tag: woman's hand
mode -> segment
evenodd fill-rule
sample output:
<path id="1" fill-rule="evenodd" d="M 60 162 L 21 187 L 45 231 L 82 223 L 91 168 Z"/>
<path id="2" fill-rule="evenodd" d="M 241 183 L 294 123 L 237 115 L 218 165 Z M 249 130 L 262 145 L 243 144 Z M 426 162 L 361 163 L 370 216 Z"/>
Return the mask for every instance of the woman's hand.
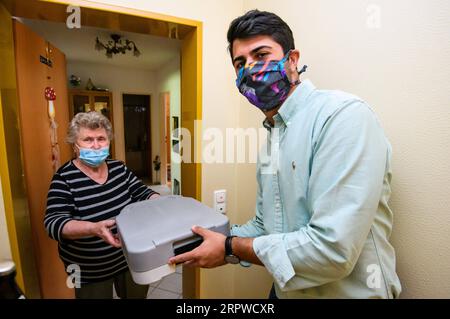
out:
<path id="1" fill-rule="evenodd" d="M 105 220 L 95 223 L 93 223 L 93 234 L 103 239 L 104 241 L 117 248 L 121 247 L 121 243 L 119 237 L 118 239 L 118 235 L 114 235 L 111 231 L 110 228 L 112 227 L 116 224 L 115 220 Z"/>
<path id="2" fill-rule="evenodd" d="M 72 220 L 65 224 L 62 230 L 62 237 L 66 239 L 75 240 L 85 237 L 90 236 L 97 236 L 101 238 L 106 242 L 115 247 L 121 247 L 121 243 L 117 235 L 115 235 L 111 232 L 110 228 L 115 225 L 115 220 L 106 220 L 98 222 L 80 221 L 76 220 Z"/>

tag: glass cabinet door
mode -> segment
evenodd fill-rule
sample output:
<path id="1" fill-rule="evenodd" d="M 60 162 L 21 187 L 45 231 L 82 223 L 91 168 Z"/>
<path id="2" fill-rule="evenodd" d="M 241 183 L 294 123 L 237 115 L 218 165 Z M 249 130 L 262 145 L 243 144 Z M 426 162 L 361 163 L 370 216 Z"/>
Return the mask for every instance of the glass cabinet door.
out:
<path id="1" fill-rule="evenodd" d="M 70 93 L 70 105 L 72 114 L 69 115 L 71 116 L 70 120 L 78 113 L 82 112 L 86 112 L 95 111 L 100 113 L 107 117 L 113 126 L 112 94 L 110 93 L 101 92 L 82 90 L 72 90 Z M 111 157 L 114 153 L 114 143 L 115 142 L 111 141 Z"/>
<path id="2" fill-rule="evenodd" d="M 91 110 L 90 105 L 89 96 L 87 95 L 76 94 L 74 95 L 73 96 L 73 116 L 81 112 L 88 112 Z"/>
<path id="3" fill-rule="evenodd" d="M 94 96 L 94 101 L 93 105 L 94 109 L 93 110 L 98 112 L 104 115 L 105 116 L 111 121 L 111 112 L 110 97 L 108 96 Z"/>

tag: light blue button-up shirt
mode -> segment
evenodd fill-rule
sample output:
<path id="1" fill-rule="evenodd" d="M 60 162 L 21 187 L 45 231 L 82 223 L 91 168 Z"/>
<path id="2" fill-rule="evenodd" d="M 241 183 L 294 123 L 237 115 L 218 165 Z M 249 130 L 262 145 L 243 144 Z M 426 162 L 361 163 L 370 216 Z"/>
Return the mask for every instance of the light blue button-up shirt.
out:
<path id="1" fill-rule="evenodd" d="M 285 102 L 274 117 L 274 126 L 270 127 L 266 119 L 264 125 L 268 130 L 267 147 L 263 147 L 258 159 L 257 170 L 258 191 L 255 217 L 244 225 L 232 227 L 231 234 L 243 237 L 254 237 L 253 250 L 274 279 L 276 293 L 279 298 L 392 298 L 400 295 L 401 285 L 395 270 L 395 252 L 389 241 L 394 216 L 388 205 L 390 195 L 391 165 L 391 147 L 374 113 L 366 103 L 357 97 L 340 91 L 317 90 L 310 81 L 302 82 Z"/>

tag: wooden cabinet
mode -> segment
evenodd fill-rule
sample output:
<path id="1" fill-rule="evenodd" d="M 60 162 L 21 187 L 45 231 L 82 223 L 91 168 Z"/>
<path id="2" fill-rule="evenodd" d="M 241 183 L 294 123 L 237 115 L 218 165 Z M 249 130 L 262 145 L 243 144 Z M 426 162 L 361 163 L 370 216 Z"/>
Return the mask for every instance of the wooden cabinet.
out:
<path id="1" fill-rule="evenodd" d="M 111 122 L 113 125 L 112 106 L 112 93 L 110 92 L 93 91 L 85 90 L 69 90 L 70 104 L 70 111 L 72 117 L 78 113 L 81 112 L 97 111 L 106 116 Z"/>
<path id="2" fill-rule="evenodd" d="M 84 112 L 95 111 L 100 113 L 107 117 L 110 121 L 114 129 L 113 116 L 112 93 L 108 92 L 85 90 L 71 89 L 73 90 L 69 90 L 70 112 L 71 120 L 76 113 Z M 114 157 L 114 144 L 111 140 L 111 156 Z"/>

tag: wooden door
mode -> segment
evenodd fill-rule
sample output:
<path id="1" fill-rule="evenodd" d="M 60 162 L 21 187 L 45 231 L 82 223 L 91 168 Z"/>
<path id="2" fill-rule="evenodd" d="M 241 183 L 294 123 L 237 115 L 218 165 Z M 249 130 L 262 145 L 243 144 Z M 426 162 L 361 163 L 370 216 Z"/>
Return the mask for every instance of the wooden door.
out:
<path id="1" fill-rule="evenodd" d="M 68 126 L 69 114 L 65 55 L 27 27 L 14 20 L 14 36 L 20 119 L 21 125 L 20 129 L 23 146 L 23 155 L 28 202 L 30 211 L 31 227 L 41 294 L 42 298 L 73 298 L 74 292 L 66 286 L 67 275 L 58 254 L 56 242 L 48 237 L 43 225 L 43 218 L 45 213 L 47 192 L 53 175 L 50 135 L 50 125 L 47 108 L 48 103 L 44 95 L 45 87 L 53 87 L 56 94 L 56 99 L 54 103 L 56 113 L 57 133 L 60 151 L 61 165 L 71 158 L 71 149 L 65 142 L 66 131 Z M 41 62 L 41 57 L 50 59 L 52 63 L 52 68 Z"/>
<path id="2" fill-rule="evenodd" d="M 171 152 L 170 121 L 170 92 L 165 92 L 160 94 L 160 133 L 160 162 L 161 160 L 160 172 L 161 184 L 166 184 L 170 186 L 171 178 L 170 174 Z"/>
<path id="3" fill-rule="evenodd" d="M 139 178 L 145 183 L 151 185 L 153 182 L 151 164 L 152 155 L 151 148 L 151 96 L 139 94 L 122 94 L 123 108 L 124 129 L 125 145 L 125 157 L 127 167 Z"/>

